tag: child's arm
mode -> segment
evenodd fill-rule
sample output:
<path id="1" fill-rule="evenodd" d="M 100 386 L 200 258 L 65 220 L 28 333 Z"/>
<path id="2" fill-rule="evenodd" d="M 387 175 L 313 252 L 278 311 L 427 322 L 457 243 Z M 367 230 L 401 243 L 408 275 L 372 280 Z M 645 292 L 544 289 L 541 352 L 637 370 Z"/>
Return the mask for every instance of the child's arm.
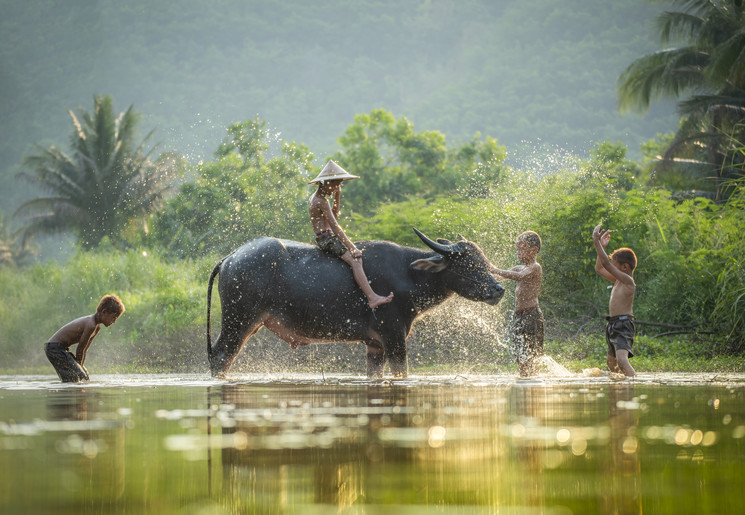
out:
<path id="1" fill-rule="evenodd" d="M 597 253 L 596 266 L 596 272 L 611 282 L 619 281 L 624 284 L 631 285 L 635 285 L 633 278 L 616 267 L 608 257 L 605 251 L 605 247 L 609 241 L 610 235 L 608 230 L 603 232 L 601 229 L 601 224 L 598 224 L 593 231 L 593 242 Z"/>
<path id="2" fill-rule="evenodd" d="M 97 333 L 99 328 L 96 324 L 87 324 L 81 336 L 76 349 L 76 361 L 82 366 L 84 363 L 87 351 L 93 339 Z"/>
<path id="3" fill-rule="evenodd" d="M 519 281 L 524 279 L 535 273 L 538 267 L 534 265 L 525 266 L 521 265 L 518 265 L 509 270 L 503 270 L 496 268 L 490 271 L 495 274 L 503 278 L 516 281 Z"/>
<path id="4" fill-rule="evenodd" d="M 338 219 L 340 212 L 341 187 L 339 187 L 334 193 L 334 202 L 332 210 L 335 219 L 339 220 Z"/>
<path id="5" fill-rule="evenodd" d="M 596 249 L 597 256 L 596 259 L 595 272 L 611 282 L 615 282 L 616 278 L 603 266 L 601 259 L 601 253 Z M 603 231 L 605 232 L 599 231 L 599 242 L 602 249 L 602 254 L 605 255 L 607 260 L 610 261 L 607 257 L 605 250 L 610 239 L 610 230 Z M 595 240 L 595 233 L 601 225 L 598 225 L 593 232 L 593 243 Z"/>
<path id="6" fill-rule="evenodd" d="M 349 250 L 354 258 L 357 259 L 361 257 L 361 253 L 346 235 L 341 226 L 339 225 L 337 220 L 328 201 L 324 200 L 321 204 L 321 209 L 326 220 L 333 233 L 336 235 Z M 338 204 L 335 200 L 335 210 Z"/>

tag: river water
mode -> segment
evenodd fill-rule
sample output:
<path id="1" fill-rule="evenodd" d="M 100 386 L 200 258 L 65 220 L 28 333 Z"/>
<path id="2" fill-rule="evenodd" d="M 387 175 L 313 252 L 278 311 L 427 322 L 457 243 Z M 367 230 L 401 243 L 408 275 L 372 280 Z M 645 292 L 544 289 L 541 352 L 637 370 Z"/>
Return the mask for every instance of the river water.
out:
<path id="1" fill-rule="evenodd" d="M 742 513 L 742 487 L 745 483 L 745 375 L 643 374 L 633 381 L 587 376 L 545 377 L 521 381 L 512 376 L 416 376 L 400 381 L 374 381 L 352 376 L 234 376 L 228 381 L 215 381 L 207 376 L 137 375 L 98 376 L 86 385 L 64 385 L 51 376 L 0 376 L 0 513 L 139 513 L 178 514 L 289 513 L 435 514 Z"/>

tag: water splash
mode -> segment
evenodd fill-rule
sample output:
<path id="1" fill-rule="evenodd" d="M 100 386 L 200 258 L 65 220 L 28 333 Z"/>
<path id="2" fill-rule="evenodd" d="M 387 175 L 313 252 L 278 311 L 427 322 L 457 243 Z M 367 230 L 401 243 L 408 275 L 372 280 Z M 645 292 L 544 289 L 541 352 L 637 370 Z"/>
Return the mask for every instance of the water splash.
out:
<path id="1" fill-rule="evenodd" d="M 517 170 L 534 174 L 538 177 L 541 177 L 566 170 L 578 170 L 578 157 L 582 153 L 575 149 L 570 149 L 557 145 L 544 143 L 539 140 L 535 141 L 522 140 L 520 144 L 513 147 L 508 154 L 505 163 Z"/>
<path id="2" fill-rule="evenodd" d="M 554 377 L 571 377 L 575 375 L 548 355 L 543 355 L 535 359 L 536 366 L 539 371 L 539 375 L 546 375 Z"/>

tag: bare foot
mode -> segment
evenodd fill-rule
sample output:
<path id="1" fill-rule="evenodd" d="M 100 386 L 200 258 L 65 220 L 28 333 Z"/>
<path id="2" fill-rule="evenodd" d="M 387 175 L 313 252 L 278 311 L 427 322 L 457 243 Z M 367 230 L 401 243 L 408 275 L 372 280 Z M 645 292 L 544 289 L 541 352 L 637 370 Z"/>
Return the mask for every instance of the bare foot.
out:
<path id="1" fill-rule="evenodd" d="M 377 307 L 382 304 L 388 303 L 392 301 L 394 296 L 392 291 L 387 297 L 383 297 L 376 294 L 374 298 L 368 300 L 368 304 L 371 309 L 375 309 Z"/>

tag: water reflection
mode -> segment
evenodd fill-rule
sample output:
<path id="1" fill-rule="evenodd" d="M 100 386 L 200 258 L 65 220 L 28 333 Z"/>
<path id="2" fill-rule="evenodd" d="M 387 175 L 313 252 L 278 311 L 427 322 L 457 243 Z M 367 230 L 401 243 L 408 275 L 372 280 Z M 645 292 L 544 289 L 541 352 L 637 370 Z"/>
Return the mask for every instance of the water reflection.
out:
<path id="1" fill-rule="evenodd" d="M 620 383 L 609 386 L 609 399 L 610 453 L 609 476 L 610 481 L 604 486 L 601 505 L 603 512 L 609 514 L 627 514 L 642 513 L 640 464 L 639 455 L 640 450 L 639 441 L 637 436 L 639 420 L 639 402 L 634 397 L 634 384 Z"/>
<path id="2" fill-rule="evenodd" d="M 556 456 L 550 453 L 549 440 L 542 438 L 525 438 L 529 431 L 533 431 L 544 426 L 545 421 L 551 416 L 550 409 L 551 404 L 546 402 L 547 389 L 519 385 L 510 389 L 510 411 L 514 414 L 515 420 L 507 437 L 514 437 L 514 445 L 508 447 L 516 458 L 515 462 L 518 468 L 514 473 L 519 482 L 512 491 L 510 504 L 520 506 L 545 507 L 545 498 L 543 494 L 545 488 L 543 470 L 548 467 L 554 468 Z"/>
<path id="3" fill-rule="evenodd" d="M 639 382 L 506 381 L 499 378 L 455 378 L 378 382 L 350 378 L 337 380 L 272 380 L 206 384 L 55 388 L 24 391 L 0 390 L 0 509 L 3 513 L 38 512 L 277 513 L 336 512 L 539 513 L 631 513 L 736 512 L 739 508 L 739 486 L 745 479 L 745 384 L 664 385 Z"/>
<path id="4" fill-rule="evenodd" d="M 60 457 L 70 454 L 70 458 L 82 464 L 79 468 L 83 471 L 87 468 L 89 472 L 72 476 L 75 481 L 85 481 L 95 485 L 95 489 L 104 494 L 108 503 L 114 503 L 123 495 L 125 486 L 125 448 L 126 436 L 124 424 L 100 413 L 101 393 L 92 389 L 78 388 L 68 388 L 57 391 L 51 391 L 47 399 L 47 420 L 51 422 L 56 421 L 60 424 L 48 426 L 49 430 L 58 430 L 58 435 L 53 448 Z"/>
<path id="5" fill-rule="evenodd" d="M 373 386 L 341 392 L 334 387 L 316 386 L 284 389 L 271 395 L 261 389 L 247 388 L 243 385 L 227 385 L 222 388 L 221 405 L 217 413 L 224 437 L 242 434 L 243 445 L 223 448 L 221 452 L 223 474 L 224 494 L 231 499 L 243 499 L 255 506 L 287 506 L 290 501 L 317 504 L 331 504 L 341 508 L 353 504 L 365 496 L 366 465 L 385 463 L 387 468 L 413 462 L 417 451 L 415 446 L 398 445 L 401 439 L 412 439 L 411 433 L 403 435 L 396 432 L 416 427 L 410 417 L 408 389 L 404 388 Z"/>
<path id="6" fill-rule="evenodd" d="M 51 421 L 88 421 L 89 403 L 95 403 L 99 396 L 99 392 L 85 388 L 77 389 L 70 388 L 62 390 L 53 390 L 49 392 L 47 399 L 47 419 Z"/>
<path id="7" fill-rule="evenodd" d="M 223 496 L 232 500 L 241 499 L 253 506 L 305 504 L 330 504 L 341 508 L 356 503 L 375 504 L 407 499 L 407 503 L 427 505 L 455 504 L 518 507 L 544 513 L 558 498 L 571 497 L 574 508 L 629 513 L 641 511 L 637 449 L 631 445 L 638 422 L 637 413 L 622 403 L 633 401 L 633 385 L 613 385 L 610 389 L 579 390 L 524 384 L 515 386 L 448 389 L 389 385 L 350 389 L 319 385 L 285 388 L 270 395 L 260 388 L 226 384 L 214 410 L 212 425 L 220 424 Z M 596 478 L 599 473 L 608 481 L 599 485 Z M 576 482 L 579 475 L 586 483 Z"/>

